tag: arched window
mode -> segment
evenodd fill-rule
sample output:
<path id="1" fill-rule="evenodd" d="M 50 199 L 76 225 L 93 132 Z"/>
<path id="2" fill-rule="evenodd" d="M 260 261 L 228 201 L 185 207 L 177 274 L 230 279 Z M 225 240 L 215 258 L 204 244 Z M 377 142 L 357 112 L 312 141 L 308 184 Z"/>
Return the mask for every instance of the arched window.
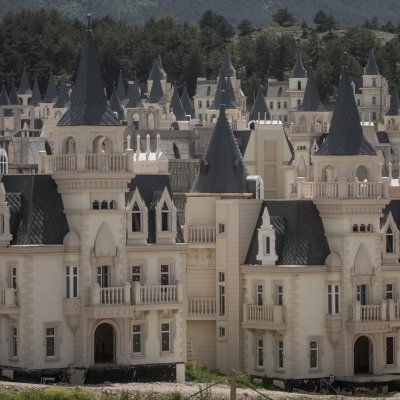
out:
<path id="1" fill-rule="evenodd" d="M 367 232 L 373 232 L 373 228 L 372 224 L 368 224 L 367 227 Z"/>
<path id="2" fill-rule="evenodd" d="M 161 230 L 165 232 L 166 231 L 170 231 L 170 211 L 166 202 L 164 202 L 164 203 L 161 210 Z"/>
<path id="3" fill-rule="evenodd" d="M 211 92 L 211 88 L 209 85 L 207 88 L 207 96 L 210 96 Z"/>
<path id="4" fill-rule="evenodd" d="M 0 174 L 7 174 L 8 172 L 8 158 L 5 149 L 0 149 Z"/>
<path id="5" fill-rule="evenodd" d="M 112 200 L 109 205 L 109 208 L 112 210 L 116 210 L 117 208 L 117 204 L 115 200 Z"/>
<path id="6" fill-rule="evenodd" d="M 132 210 L 132 231 L 135 232 L 141 232 L 142 230 L 142 218 L 141 211 L 139 207 L 137 202 L 135 202 L 133 207 Z"/>
<path id="7" fill-rule="evenodd" d="M 108 202 L 105 200 L 104 199 L 101 203 L 101 209 L 108 209 Z"/>
<path id="8" fill-rule="evenodd" d="M 358 226 L 359 225 L 355 224 L 353 226 L 353 232 L 358 232 Z"/>
<path id="9" fill-rule="evenodd" d="M 394 235 L 391 226 L 389 225 L 386 232 L 386 253 L 394 253 Z"/>
<path id="10" fill-rule="evenodd" d="M 361 182 L 367 180 L 368 178 L 368 172 L 366 167 L 364 166 L 359 166 L 356 171 L 356 174 L 357 180 Z"/>
<path id="11" fill-rule="evenodd" d="M 366 228 L 365 224 L 361 224 L 360 227 L 360 232 L 366 232 Z"/>
<path id="12" fill-rule="evenodd" d="M 99 208 L 99 201 L 95 200 L 96 201 L 93 201 L 92 207 L 94 210 L 98 210 Z"/>

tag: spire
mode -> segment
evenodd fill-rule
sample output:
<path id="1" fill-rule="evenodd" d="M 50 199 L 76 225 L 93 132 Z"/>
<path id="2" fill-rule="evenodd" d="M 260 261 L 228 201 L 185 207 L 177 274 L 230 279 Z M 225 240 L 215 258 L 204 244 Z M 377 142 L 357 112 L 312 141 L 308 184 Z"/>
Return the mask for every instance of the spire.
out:
<path id="1" fill-rule="evenodd" d="M 164 80 L 166 80 L 166 74 L 163 68 L 161 61 L 161 57 L 159 54 L 158 56 L 153 62 L 151 71 L 148 79 L 153 81 L 157 79 Z"/>
<path id="2" fill-rule="evenodd" d="M 117 113 L 119 121 L 120 120 L 125 120 L 124 110 L 123 110 L 119 96 L 116 88 L 114 83 L 113 91 L 112 94 L 110 98 L 109 104 L 111 108 L 114 113 Z"/>
<path id="3" fill-rule="evenodd" d="M 175 116 L 177 121 L 184 121 L 186 120 L 186 116 L 185 111 L 179 96 L 178 92 L 174 85 L 173 90 L 173 94 L 171 100 L 170 107 L 172 110 Z"/>
<path id="4" fill-rule="evenodd" d="M 364 69 L 364 75 L 380 75 L 380 73 L 377 65 L 375 59 L 373 49 L 371 49 L 369 53 L 369 56 L 368 61 Z"/>
<path id="5" fill-rule="evenodd" d="M 9 96 L 9 100 L 11 105 L 21 105 L 21 103 L 19 98 L 17 92 L 14 81 L 13 81 Z"/>
<path id="6" fill-rule="evenodd" d="M 223 70 L 221 68 L 218 80 L 218 82 L 215 94 L 214 100 L 210 108 L 216 110 L 220 108 L 222 95 L 223 90 L 226 94 L 227 92 L 227 84 L 223 74 Z M 227 99 L 225 106 L 226 109 L 236 109 L 235 105 L 231 103 L 231 99 L 227 96 L 226 95 Z"/>
<path id="7" fill-rule="evenodd" d="M 30 100 L 29 104 L 34 106 L 38 106 L 41 101 L 42 103 L 42 99 L 38 83 L 37 79 L 35 76 L 33 87 L 32 96 Z"/>
<path id="8" fill-rule="evenodd" d="M 136 82 L 128 84 L 128 89 L 127 94 L 128 102 L 125 107 L 128 108 L 143 108 L 143 105 L 141 101 L 141 97 L 139 85 Z"/>
<path id="9" fill-rule="evenodd" d="M 312 68 L 310 67 L 308 71 L 308 76 L 307 83 L 304 94 L 303 101 L 299 108 L 300 111 L 306 111 L 304 112 L 313 111 L 325 111 L 324 107 L 320 101 L 320 99 L 318 91 L 314 77 Z"/>
<path id="10" fill-rule="evenodd" d="M 237 143 L 225 114 L 224 99 L 224 92 L 222 92 L 222 97 L 219 116 L 214 130 L 210 137 L 205 155 L 200 167 L 200 172 L 196 179 L 191 192 L 204 193 L 242 193 L 247 192 L 246 180 L 248 173 L 243 161 L 242 156 Z"/>
<path id="11" fill-rule="evenodd" d="M 26 65 L 24 62 L 22 74 L 20 80 L 20 84 L 18 90 L 18 94 L 31 94 L 32 92 L 29 82 Z"/>
<path id="12" fill-rule="evenodd" d="M 386 114 L 386 116 L 396 116 L 400 115 L 399 111 L 400 105 L 397 88 L 395 85 L 392 90 L 390 101 L 390 107 Z"/>
<path id="13" fill-rule="evenodd" d="M 305 69 L 303 65 L 301 54 L 299 49 L 298 48 L 296 55 L 296 61 L 293 69 L 291 74 L 291 78 L 306 78 L 306 73 Z"/>
<path id="14" fill-rule="evenodd" d="M 51 69 L 48 84 L 45 96 L 43 102 L 46 103 L 54 103 L 58 100 L 57 99 L 58 96 L 53 72 Z"/>
<path id="15" fill-rule="evenodd" d="M 0 106 L 8 106 L 10 105 L 10 101 L 7 93 L 4 81 L 3 80 L 2 89 L 0 95 Z M 13 115 L 12 110 L 10 109 L 5 109 L 4 111 L 4 115 L 5 117 L 9 117 Z"/>
<path id="16" fill-rule="evenodd" d="M 317 152 L 317 155 L 376 155 L 375 151 L 364 136 L 360 122 L 359 113 L 355 101 L 352 84 L 347 72 L 347 68 L 343 68 L 342 76 L 340 80 L 338 93 L 329 131 L 326 139 Z"/>
<path id="17" fill-rule="evenodd" d="M 249 121 L 252 120 L 265 119 L 265 118 L 269 120 L 270 119 L 270 115 L 269 111 L 261 86 L 260 86 L 256 97 L 249 115 Z"/>
<path id="18" fill-rule="evenodd" d="M 153 78 L 153 83 L 152 85 L 150 94 L 147 100 L 148 103 L 159 103 L 157 104 L 165 103 L 165 99 L 162 87 L 160 78 L 161 74 L 160 71 L 156 70 L 154 75 Z"/>
<path id="19" fill-rule="evenodd" d="M 71 104 L 58 123 L 59 126 L 93 125 L 100 126 L 115 126 L 121 124 L 112 111 L 107 101 L 99 65 L 97 61 L 95 47 L 91 33 L 90 26 L 90 18 L 88 15 L 88 25 L 76 80 L 71 98 Z"/>
<path id="20" fill-rule="evenodd" d="M 53 107 L 56 108 L 67 108 L 70 104 L 69 88 L 64 80 L 61 81 L 61 82 L 59 94 L 56 102 Z"/>
<path id="21" fill-rule="evenodd" d="M 235 96 L 231 79 L 229 76 L 226 79 L 226 86 L 227 90 L 226 94 L 228 99 L 228 104 L 231 104 L 235 106 L 234 108 L 236 108 L 238 105 Z"/>
<path id="22" fill-rule="evenodd" d="M 195 116 L 192 102 L 191 101 L 186 85 L 185 85 L 181 99 L 182 104 L 184 108 L 185 112 L 186 115 L 190 115 L 192 117 L 190 118 L 195 118 Z"/>
<path id="23" fill-rule="evenodd" d="M 223 64 L 222 66 L 223 76 L 226 77 L 231 77 L 236 78 L 236 72 L 235 67 L 234 69 L 230 56 L 231 55 L 227 52 L 226 51 L 224 58 Z"/>
<path id="24" fill-rule="evenodd" d="M 127 98 L 127 94 L 125 86 L 123 79 L 122 70 L 120 70 L 120 71 L 117 88 L 117 93 L 121 102 L 123 103 Z"/>

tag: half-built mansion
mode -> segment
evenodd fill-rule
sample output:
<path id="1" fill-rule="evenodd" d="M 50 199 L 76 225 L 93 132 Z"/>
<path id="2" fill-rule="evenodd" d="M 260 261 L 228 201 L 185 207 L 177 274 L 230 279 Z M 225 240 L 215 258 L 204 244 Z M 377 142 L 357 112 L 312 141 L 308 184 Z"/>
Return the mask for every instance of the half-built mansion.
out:
<path id="1" fill-rule="evenodd" d="M 128 371 L 131 379 L 185 380 L 185 362 L 191 360 L 222 371 L 241 370 L 251 375 L 286 380 L 334 378 L 347 382 L 362 376 L 390 381 L 400 372 L 399 334 L 400 322 L 400 193 L 398 177 L 400 105 L 396 89 L 390 96 L 371 51 L 363 77 L 352 80 L 344 66 L 334 112 L 328 111 L 320 101 L 312 70 L 305 71 L 299 52 L 289 82 L 271 82 L 266 98 L 260 90 L 250 112 L 228 53 L 216 82 L 199 78 L 193 105 L 186 90 L 181 97 L 168 81 L 159 56 L 145 85 L 130 81 L 127 92 L 122 79 L 107 100 L 91 34 L 88 27 L 74 89 L 63 83 L 58 93 L 52 77 L 44 100 L 35 81 L 32 91 L 25 67 L 19 89 L 3 90 L 0 97 L 1 146 L 0 153 L 0 369 L 5 377 L 59 377 L 62 371 L 85 370 L 87 382 L 95 382 L 103 372 L 109 381 L 113 371 Z M 371 121 L 380 116 L 384 122 L 377 125 Z"/>

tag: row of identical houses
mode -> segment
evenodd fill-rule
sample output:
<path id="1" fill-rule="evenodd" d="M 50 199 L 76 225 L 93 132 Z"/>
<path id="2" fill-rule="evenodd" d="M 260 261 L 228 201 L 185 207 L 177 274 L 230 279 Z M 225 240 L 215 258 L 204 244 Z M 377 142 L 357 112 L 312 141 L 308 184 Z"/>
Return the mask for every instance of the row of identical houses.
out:
<path id="1" fill-rule="evenodd" d="M 106 98 L 91 32 L 88 28 L 74 88 L 69 103 L 60 115 L 39 120 L 43 123 L 35 137 L 32 125 L 17 130 L 20 139 L 38 139 L 35 173 L 15 174 L 9 167 L 6 145 L 1 152 L 0 225 L 0 367 L 3 375 L 16 378 L 54 376 L 67 369 L 73 378 L 78 370 L 87 372 L 86 382 L 95 382 L 100 375 L 118 370 L 136 379 L 183 380 L 187 358 L 221 371 L 242 370 L 252 375 L 285 380 L 317 380 L 331 376 L 340 381 L 359 380 L 361 376 L 390 382 L 399 372 L 400 283 L 399 266 L 400 189 L 396 173 L 396 147 L 400 104 L 395 90 L 390 97 L 375 95 L 385 113 L 384 124 L 377 132 L 369 121 L 360 119 L 360 105 L 370 114 L 375 108 L 365 100 L 374 93 L 374 72 L 379 73 L 371 52 L 359 94 L 344 67 L 334 112 L 327 112 L 320 102 L 312 70 L 305 72 L 299 54 L 289 83 L 287 107 L 293 109 L 293 122 L 288 130 L 271 115 L 278 106 L 259 92 L 249 116 L 244 115 L 245 101 L 230 58 L 226 57 L 217 83 L 200 82 L 207 101 L 195 96 L 195 107 L 182 119 L 168 109 L 176 92 L 166 81 L 160 58 L 154 62 L 146 102 L 136 90 L 135 108 L 127 106 L 132 99 L 113 92 L 127 118 L 122 118 Z M 191 125 L 197 102 L 213 102 L 202 120 L 209 125 L 199 130 L 182 129 Z M 180 183 L 170 165 L 184 159 L 186 183 L 176 190 Z M 30 105 L 27 98 L 14 116 L 4 116 L 10 105 L 1 106 L 3 121 L 15 120 Z M 144 130 L 140 125 L 151 112 L 155 126 Z M 162 123 L 179 127 L 169 134 L 162 129 Z M 248 129 L 238 129 L 242 121 Z M 3 145 L 7 136 L 4 126 Z"/>

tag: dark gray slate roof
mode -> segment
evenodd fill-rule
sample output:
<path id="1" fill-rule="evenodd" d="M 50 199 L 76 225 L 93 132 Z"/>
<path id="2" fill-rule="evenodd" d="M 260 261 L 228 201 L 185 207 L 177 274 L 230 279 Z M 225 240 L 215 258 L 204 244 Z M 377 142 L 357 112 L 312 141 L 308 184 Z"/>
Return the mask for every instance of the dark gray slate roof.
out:
<path id="1" fill-rule="evenodd" d="M 69 88 L 64 80 L 61 81 L 60 89 L 57 100 L 53 107 L 56 108 L 67 108 L 70 104 Z"/>
<path id="2" fill-rule="evenodd" d="M 186 116 L 184 108 L 179 96 L 178 92 L 174 86 L 173 88 L 173 93 L 170 104 L 170 108 L 171 108 L 175 116 L 177 121 L 184 121 L 186 120 Z"/>
<path id="3" fill-rule="evenodd" d="M 140 90 L 139 85 L 135 82 L 136 83 L 132 83 L 128 84 L 128 89 L 127 93 L 128 101 L 126 105 L 126 108 L 143 108 L 143 103 L 142 105 Z"/>
<path id="4" fill-rule="evenodd" d="M 29 81 L 27 71 L 26 64 L 24 63 L 22 74 L 20 80 L 20 84 L 18 90 L 18 94 L 31 94 L 32 92 Z"/>
<path id="5" fill-rule="evenodd" d="M 377 131 L 376 134 L 378 141 L 381 144 L 390 144 L 390 142 L 387 133 L 384 131 Z"/>
<path id="6" fill-rule="evenodd" d="M 3 81 L 2 89 L 0 95 L 0 106 L 6 106 L 10 105 L 10 101 L 8 96 L 4 82 Z M 11 109 L 8 109 L 4 110 L 4 115 L 5 117 L 9 117 L 13 115 L 13 113 Z"/>
<path id="7" fill-rule="evenodd" d="M 251 110 L 249 116 L 249 120 L 258 120 L 258 118 L 263 119 L 265 119 L 265 115 L 266 115 L 266 119 L 270 120 L 270 115 L 268 107 L 261 87 L 260 86 Z"/>
<path id="8" fill-rule="evenodd" d="M 164 69 L 163 68 L 160 53 L 158 56 L 153 62 L 152 68 L 149 76 L 149 80 L 153 80 L 154 81 L 155 79 L 166 80 L 166 73 Z"/>
<path id="9" fill-rule="evenodd" d="M 235 131 L 233 132 L 243 158 L 246 151 L 249 140 L 252 133 L 250 130 L 246 130 L 244 131 Z"/>
<path id="10" fill-rule="evenodd" d="M 38 106 L 41 101 L 42 103 L 42 98 L 39 87 L 38 82 L 36 77 L 35 76 L 34 82 L 32 94 L 32 96 L 29 102 L 29 104 L 33 105 L 34 106 Z"/>
<path id="11" fill-rule="evenodd" d="M 364 75 L 380 75 L 379 71 L 374 55 L 373 49 L 371 49 L 369 55 L 368 61 L 364 69 Z"/>
<path id="12" fill-rule="evenodd" d="M 6 199 L 10 206 L 11 211 L 10 222 L 10 228 L 13 239 L 11 244 L 16 245 L 35 245 L 62 244 L 65 236 L 69 231 L 67 220 L 64 211 L 62 199 L 57 190 L 56 184 L 50 175 L 4 175 L 2 180 L 6 191 Z"/>
<path id="13" fill-rule="evenodd" d="M 309 68 L 308 75 L 307 83 L 304 94 L 303 101 L 299 108 L 300 111 L 310 112 L 321 111 L 325 111 L 324 107 L 320 101 L 320 99 L 316 83 L 314 77 L 312 68 Z"/>
<path id="14" fill-rule="evenodd" d="M 113 112 L 116 112 L 119 120 L 125 120 L 124 110 L 123 110 L 119 96 L 116 88 L 115 85 L 114 85 L 112 94 L 110 98 L 109 104 Z"/>
<path id="15" fill-rule="evenodd" d="M 400 229 L 400 200 L 396 199 L 397 200 L 391 200 L 389 204 L 384 208 L 383 212 L 383 216 L 381 219 L 381 227 L 384 225 L 390 213 L 392 214 L 394 221 L 397 226 L 398 229 Z"/>
<path id="16" fill-rule="evenodd" d="M 226 79 L 227 96 L 229 100 L 229 103 L 233 104 L 235 107 L 235 108 L 240 106 L 235 97 L 235 96 L 231 79 L 229 76 Z"/>
<path id="17" fill-rule="evenodd" d="M 225 108 L 221 105 L 219 116 L 214 130 L 210 137 L 204 157 L 200 165 L 200 171 L 192 188 L 192 192 L 209 193 L 243 193 L 247 192 L 246 180 L 248 173 L 237 143 L 225 114 Z"/>
<path id="18" fill-rule="evenodd" d="M 192 102 L 188 93 L 187 87 L 185 86 L 181 97 L 181 101 L 186 115 L 190 115 L 193 118 L 195 118 L 195 114 Z"/>
<path id="19" fill-rule="evenodd" d="M 364 136 L 360 122 L 359 113 L 356 105 L 351 82 L 348 75 L 347 68 L 343 68 L 343 70 L 339 85 L 338 95 L 332 117 L 329 132 L 326 139 L 317 152 L 318 155 L 371 155 L 376 154 L 373 148 Z"/>
<path id="20" fill-rule="evenodd" d="M 127 94 L 123 78 L 122 71 L 120 71 L 117 88 L 117 93 L 121 102 L 124 102 L 127 98 Z"/>
<path id="21" fill-rule="evenodd" d="M 386 116 L 396 116 L 400 115 L 399 111 L 400 105 L 397 88 L 396 86 L 394 87 L 393 87 L 390 100 L 390 107 L 388 111 L 386 112 Z"/>
<path id="22" fill-rule="evenodd" d="M 131 199 L 137 187 L 140 194 L 148 210 L 148 243 L 156 243 L 156 216 L 155 209 L 162 194 L 165 188 L 167 188 L 169 194 L 173 201 L 173 194 L 169 179 L 169 175 L 136 175 L 128 185 L 129 190 L 126 194 L 126 206 Z M 176 243 L 184 243 L 184 241 L 178 217 L 177 220 L 177 232 Z"/>
<path id="23" fill-rule="evenodd" d="M 234 67 L 233 66 L 230 55 L 228 52 L 226 52 L 224 58 L 222 66 L 222 69 L 223 75 L 225 78 L 230 77 L 236 77 L 236 71 Z"/>
<path id="24" fill-rule="evenodd" d="M 52 71 L 50 71 L 50 75 L 46 93 L 43 102 L 46 103 L 55 103 L 57 100 L 58 95 L 57 92 L 54 76 Z"/>
<path id="25" fill-rule="evenodd" d="M 221 106 L 222 92 L 223 91 L 226 93 L 224 103 L 226 109 L 234 109 L 236 108 L 234 104 L 233 105 L 232 100 L 227 92 L 227 83 L 225 78 L 223 75 L 223 71 L 221 68 L 220 72 L 217 87 L 215 94 L 214 100 L 210 107 L 210 109 L 218 110 Z"/>
<path id="26" fill-rule="evenodd" d="M 149 96 L 147 100 L 148 103 L 154 103 L 161 104 L 165 103 L 165 99 L 162 87 L 160 78 L 155 75 L 153 81 L 151 89 Z"/>
<path id="27" fill-rule="evenodd" d="M 84 47 L 82 53 L 76 80 L 71 98 L 71 104 L 58 123 L 59 126 L 74 126 L 85 125 L 108 126 L 115 126 L 121 124 L 117 117 L 116 117 L 108 104 L 106 96 L 99 66 L 96 56 L 95 47 L 91 33 L 89 24 L 85 37 Z"/>
<path id="28" fill-rule="evenodd" d="M 297 50 L 296 57 L 296 61 L 293 69 L 291 74 L 291 78 L 306 78 L 306 71 L 303 65 L 302 59 L 301 55 L 300 50 Z"/>
<path id="29" fill-rule="evenodd" d="M 277 265 L 324 265 L 326 257 L 330 254 L 329 246 L 326 238 L 322 221 L 317 208 L 312 201 L 290 200 L 271 200 L 263 202 L 255 229 L 250 244 L 245 263 L 248 264 L 259 264 L 256 258 L 258 251 L 258 230 L 262 224 L 262 217 L 266 206 L 272 222 L 271 223 L 276 231 L 276 252 L 278 256 Z"/>
<path id="30" fill-rule="evenodd" d="M 9 95 L 10 104 L 13 105 L 21 105 L 20 99 L 19 99 L 15 85 L 14 81 L 12 84 L 12 86 Z"/>

